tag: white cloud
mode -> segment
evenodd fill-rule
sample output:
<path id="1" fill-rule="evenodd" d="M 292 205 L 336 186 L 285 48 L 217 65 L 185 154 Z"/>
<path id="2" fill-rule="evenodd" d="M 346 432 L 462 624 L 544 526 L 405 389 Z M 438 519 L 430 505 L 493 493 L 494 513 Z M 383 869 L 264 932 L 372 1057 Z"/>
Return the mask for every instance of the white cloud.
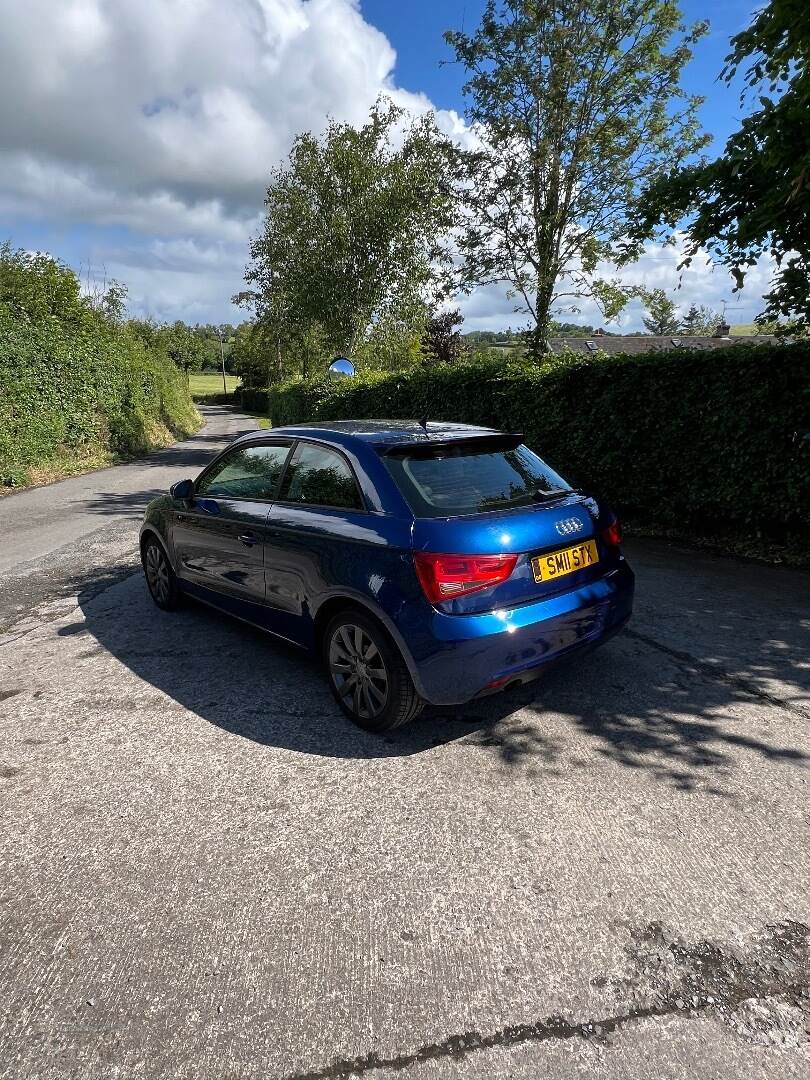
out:
<path id="1" fill-rule="evenodd" d="M 381 92 L 417 113 L 431 107 L 426 96 L 403 91 L 392 81 L 396 54 L 385 36 L 363 19 L 358 0 L 63 0 L 0 0 L 0 216 L 13 241 L 15 221 L 41 221 L 55 227 L 94 226 L 95 246 L 86 258 L 114 265 L 129 288 L 135 311 L 155 311 L 192 302 L 194 274 L 199 276 L 199 293 L 215 304 L 218 318 L 229 315 L 227 298 L 240 287 L 248 238 L 257 228 L 269 171 L 284 158 L 297 131 L 323 129 L 328 118 L 361 123 Z M 142 263 L 157 252 L 152 237 L 193 239 L 184 270 L 155 269 L 153 279 L 141 279 Z M 128 252 L 105 250 L 97 228 L 122 227 L 135 233 Z M 444 112 L 439 120 L 448 133 L 464 129 L 457 113 Z M 205 253 L 228 254 L 214 267 Z M 173 313 L 191 317 L 180 305 Z"/>
<path id="2" fill-rule="evenodd" d="M 322 128 L 328 114 L 353 122 L 363 118 L 380 90 L 394 90 L 390 78 L 396 56 L 384 36 L 364 21 L 353 0 L 183 0 L 138 0 L 137 4 L 103 0 L 39 0 L 0 0 L 0 129 L 3 149 L 62 166 L 69 174 L 82 169 L 95 186 L 142 197 L 169 190 L 187 203 L 219 199 L 244 211 L 257 207 L 269 169 L 285 154 L 295 131 Z"/>

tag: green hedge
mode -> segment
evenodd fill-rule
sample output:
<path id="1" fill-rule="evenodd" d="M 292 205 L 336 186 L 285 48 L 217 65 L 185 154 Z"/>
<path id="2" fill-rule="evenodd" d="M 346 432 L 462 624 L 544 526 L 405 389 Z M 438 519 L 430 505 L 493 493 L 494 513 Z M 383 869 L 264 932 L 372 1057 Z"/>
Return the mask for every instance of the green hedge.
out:
<path id="1" fill-rule="evenodd" d="M 685 350 L 630 356 L 578 357 L 534 369 L 501 361 L 357 376 L 353 379 L 289 383 L 270 390 L 270 413 L 274 426 L 311 420 L 387 417 L 462 421 L 524 432 L 528 443 L 568 479 L 599 493 L 630 518 L 672 528 L 757 529 L 805 533 L 810 527 L 810 442 L 801 439 L 810 429 L 810 341 L 786 346 L 733 347 L 703 352 Z"/>
<path id="2" fill-rule="evenodd" d="M 238 406 L 250 412 L 259 413 L 264 415 L 268 415 L 269 407 L 269 392 L 266 390 L 247 387 L 242 387 L 236 393 L 236 401 Z"/>
<path id="3" fill-rule="evenodd" d="M 189 434 L 200 425 L 188 392 L 185 377 L 164 354 L 148 348 L 127 327 L 87 315 L 70 322 L 45 313 L 36 319 L 0 301 L 0 485 L 19 486 L 29 481 L 31 469 L 75 471 L 74 463 L 110 454 L 130 456 Z"/>
<path id="4" fill-rule="evenodd" d="M 236 392 L 220 392 L 216 393 L 196 393 L 192 394 L 192 398 L 195 403 L 206 405 L 231 405 L 236 404 L 237 400 Z"/>

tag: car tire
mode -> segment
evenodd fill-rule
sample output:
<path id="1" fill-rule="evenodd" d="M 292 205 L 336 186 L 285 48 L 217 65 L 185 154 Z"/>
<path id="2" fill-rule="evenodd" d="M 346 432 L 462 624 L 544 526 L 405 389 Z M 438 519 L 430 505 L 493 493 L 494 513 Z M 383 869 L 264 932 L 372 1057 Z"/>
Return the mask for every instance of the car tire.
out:
<path id="1" fill-rule="evenodd" d="M 374 620 L 359 610 L 352 608 L 339 613 L 328 623 L 323 640 L 323 656 L 331 691 L 342 711 L 358 726 L 372 732 L 386 732 L 408 723 L 421 712 L 424 702 L 417 692 L 407 667 L 398 649 L 385 630 Z"/>
<path id="2" fill-rule="evenodd" d="M 174 611 L 182 600 L 176 577 L 162 544 L 154 538 L 148 538 L 145 543 L 142 552 L 142 562 L 149 592 L 155 604 L 164 611 Z"/>

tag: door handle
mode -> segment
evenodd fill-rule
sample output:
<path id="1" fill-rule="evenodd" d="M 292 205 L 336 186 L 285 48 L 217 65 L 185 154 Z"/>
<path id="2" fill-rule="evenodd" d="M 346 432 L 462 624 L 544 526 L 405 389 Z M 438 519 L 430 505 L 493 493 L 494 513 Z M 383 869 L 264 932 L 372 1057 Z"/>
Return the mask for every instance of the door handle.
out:
<path id="1" fill-rule="evenodd" d="M 183 523 L 189 520 L 188 514 L 178 513 L 176 515 L 176 521 Z"/>
<path id="2" fill-rule="evenodd" d="M 258 538 L 255 533 L 251 532 L 238 534 L 238 539 L 247 546 L 253 546 L 258 542 Z"/>

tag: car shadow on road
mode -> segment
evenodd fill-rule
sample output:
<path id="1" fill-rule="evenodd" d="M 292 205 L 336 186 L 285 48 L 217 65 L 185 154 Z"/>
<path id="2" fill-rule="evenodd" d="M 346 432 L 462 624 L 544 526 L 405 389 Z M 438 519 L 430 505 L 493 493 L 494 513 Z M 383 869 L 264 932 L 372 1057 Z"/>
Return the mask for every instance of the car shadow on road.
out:
<path id="1" fill-rule="evenodd" d="M 257 743 L 319 756 L 367 759 L 414 755 L 460 740 L 469 751 L 495 754 L 505 768 L 524 768 L 552 774 L 609 763 L 633 770 L 644 769 L 663 782 L 685 791 L 699 787 L 721 794 L 743 755 L 775 763 L 806 764 L 810 757 L 800 746 L 782 745 L 756 706 L 764 704 L 742 686 L 693 671 L 630 635 L 618 637 L 598 651 L 555 668 L 535 683 L 454 709 L 428 708 L 416 722 L 382 737 L 354 728 L 337 709 L 315 659 L 254 629 L 192 602 L 172 615 L 159 611 L 150 601 L 142 576 L 136 573 L 98 595 L 91 588 L 79 597 L 84 620 L 61 628 L 60 634 L 89 633 L 130 671 L 209 723 Z"/>

